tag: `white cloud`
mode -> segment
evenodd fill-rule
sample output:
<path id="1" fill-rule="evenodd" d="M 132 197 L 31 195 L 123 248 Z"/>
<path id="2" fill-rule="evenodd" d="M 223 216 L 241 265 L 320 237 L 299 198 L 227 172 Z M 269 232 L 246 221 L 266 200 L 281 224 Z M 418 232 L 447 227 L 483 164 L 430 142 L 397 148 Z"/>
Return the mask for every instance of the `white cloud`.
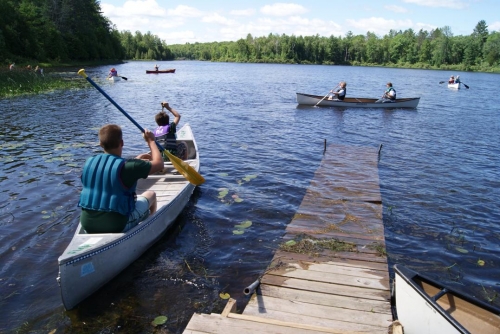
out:
<path id="1" fill-rule="evenodd" d="M 388 19 L 377 17 L 370 17 L 372 18 L 358 20 L 348 19 L 346 21 L 350 26 L 355 28 L 358 30 L 368 32 L 372 32 L 379 35 L 387 34 L 391 29 L 396 30 L 405 30 L 409 28 L 414 26 L 411 20 L 396 20 Z"/>
<path id="2" fill-rule="evenodd" d="M 397 13 L 405 13 L 409 11 L 405 8 L 400 6 L 392 5 L 388 5 L 383 7 L 387 9 L 388 10 Z"/>
<path id="3" fill-rule="evenodd" d="M 458 9 L 462 9 L 468 7 L 468 4 L 460 0 L 402 0 L 406 3 L 410 3 L 422 6 L 431 7 L 441 7 Z"/>
<path id="4" fill-rule="evenodd" d="M 183 17 L 187 18 L 200 17 L 204 15 L 201 11 L 195 8 L 183 5 L 179 5 L 173 9 L 169 9 L 168 11 L 168 15 Z M 154 0 L 149 0 L 155 2 L 157 2 Z"/>
<path id="5" fill-rule="evenodd" d="M 202 18 L 202 22 L 207 23 L 214 23 L 229 26 L 234 26 L 238 23 L 234 20 L 228 19 L 216 13 L 212 13 L 212 14 L 207 15 Z"/>
<path id="6" fill-rule="evenodd" d="M 234 10 L 230 11 L 230 14 L 236 16 L 251 16 L 255 14 L 255 10 L 253 9 L 246 9 L 244 10 Z"/>
<path id="7" fill-rule="evenodd" d="M 500 21 L 495 21 L 497 22 L 493 22 L 493 23 L 488 25 L 488 31 L 499 31 L 500 33 Z"/>
<path id="8" fill-rule="evenodd" d="M 260 9 L 261 13 L 271 16 L 288 16 L 307 13 L 309 11 L 302 6 L 297 4 L 289 3 L 276 3 L 272 5 L 266 5 Z"/>

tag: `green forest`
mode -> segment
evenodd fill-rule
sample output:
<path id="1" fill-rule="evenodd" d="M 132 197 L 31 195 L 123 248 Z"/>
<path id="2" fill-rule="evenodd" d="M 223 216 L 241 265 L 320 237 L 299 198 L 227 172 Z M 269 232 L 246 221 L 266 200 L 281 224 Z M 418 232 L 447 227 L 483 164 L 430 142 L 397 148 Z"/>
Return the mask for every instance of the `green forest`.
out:
<path id="1" fill-rule="evenodd" d="M 344 36 L 290 36 L 271 33 L 267 36 L 255 37 L 250 34 L 238 41 L 169 45 L 151 32 L 146 33 L 125 31 L 118 31 L 111 21 L 101 14 L 100 1 L 92 0 L 0 0 L 0 58 L 5 66 L 13 62 L 24 63 L 72 63 L 89 61 L 154 60 L 172 60 L 177 59 L 228 62 L 289 63 L 306 64 L 386 66 L 412 68 L 435 68 L 490 72 L 500 72 L 500 31 L 489 32 L 487 24 L 484 20 L 478 22 L 469 36 L 454 36 L 449 26 L 429 31 L 408 29 L 404 31 L 391 30 L 382 37 L 370 32 L 363 35 L 355 35 L 350 31 Z"/>

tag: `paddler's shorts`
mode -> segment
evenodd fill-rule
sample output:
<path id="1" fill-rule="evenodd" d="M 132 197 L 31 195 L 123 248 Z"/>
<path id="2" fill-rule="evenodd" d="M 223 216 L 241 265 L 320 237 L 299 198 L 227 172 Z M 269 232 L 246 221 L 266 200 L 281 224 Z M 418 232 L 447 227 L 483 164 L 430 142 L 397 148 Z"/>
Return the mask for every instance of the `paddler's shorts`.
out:
<path id="1" fill-rule="evenodd" d="M 125 232 L 136 226 L 138 223 L 147 219 L 150 213 L 149 207 L 150 207 L 148 199 L 146 197 L 139 195 L 137 195 L 137 199 L 135 203 L 135 208 L 133 212 L 129 215 L 129 219 L 127 224 L 124 229 L 123 232 Z"/>

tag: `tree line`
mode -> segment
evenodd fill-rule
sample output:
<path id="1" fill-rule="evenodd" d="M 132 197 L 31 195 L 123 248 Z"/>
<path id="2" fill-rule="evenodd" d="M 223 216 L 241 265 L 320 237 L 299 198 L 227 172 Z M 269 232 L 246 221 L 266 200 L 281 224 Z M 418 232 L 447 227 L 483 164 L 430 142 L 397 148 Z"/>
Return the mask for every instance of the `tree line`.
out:
<path id="1" fill-rule="evenodd" d="M 6 62 L 35 60 L 39 62 L 46 61 L 78 61 L 112 59 L 123 59 L 125 55 L 118 32 L 109 20 L 101 15 L 100 1 L 92 0 L 0 0 L 0 58 Z"/>
<path id="2" fill-rule="evenodd" d="M 238 41 L 168 45 L 157 36 L 149 32 L 144 34 L 138 31 L 133 34 L 129 31 L 118 31 L 111 21 L 102 15 L 99 0 L 0 0 L 0 58 L 5 63 L 16 61 L 61 62 L 135 59 L 166 60 L 180 59 L 212 61 L 352 65 L 389 66 L 424 68 L 450 68 L 460 70 L 485 71 L 500 71 L 500 32 L 489 32 L 485 20 L 479 21 L 469 36 L 454 36 L 449 26 L 428 31 L 408 29 L 404 31 L 391 30 L 381 38 L 370 31 L 363 35 L 355 35 L 350 31 L 344 36 L 292 36 L 273 34 L 256 38 L 250 34 Z"/>
<path id="3" fill-rule="evenodd" d="M 478 22 L 472 33 L 467 36 L 453 36 L 451 28 L 447 26 L 430 31 L 422 30 L 416 32 L 412 29 L 401 31 L 392 30 L 381 38 L 370 32 L 365 35 L 355 35 L 348 31 L 345 37 L 299 36 L 292 36 L 272 34 L 262 37 L 254 37 L 250 34 L 244 39 L 233 42 L 222 42 L 169 45 L 175 58 L 182 59 L 217 61 L 314 64 L 353 65 L 394 66 L 416 68 L 451 68 L 461 70 L 484 71 L 500 71 L 500 33 L 496 31 L 489 33 L 487 23 L 483 20 Z"/>

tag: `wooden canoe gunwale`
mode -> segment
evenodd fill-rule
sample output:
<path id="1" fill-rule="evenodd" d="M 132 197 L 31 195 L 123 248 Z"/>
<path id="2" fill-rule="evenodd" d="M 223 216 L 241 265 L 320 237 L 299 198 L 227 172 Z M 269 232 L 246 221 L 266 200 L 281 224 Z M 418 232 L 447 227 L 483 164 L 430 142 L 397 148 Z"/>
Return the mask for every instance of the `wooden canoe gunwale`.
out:
<path id="1" fill-rule="evenodd" d="M 460 333 L 470 333 L 470 331 L 466 328 L 452 315 L 443 308 L 439 303 L 440 299 L 449 299 L 450 303 L 449 307 L 453 309 L 459 309 L 460 303 L 460 299 L 469 304 L 473 307 L 481 309 L 484 313 L 500 317 L 500 309 L 478 299 L 473 298 L 435 281 L 408 268 L 395 264 L 394 269 L 397 277 L 399 276 L 408 285 L 429 305 L 445 320 L 455 328 Z M 395 305 L 396 313 L 398 308 L 397 301 L 397 296 L 398 288 L 396 283 L 395 291 L 396 299 Z M 427 291 L 431 290 L 429 287 L 438 291 L 431 296 Z M 475 313 L 479 318 L 481 316 Z M 500 321 L 497 318 L 497 323 Z M 403 327 L 406 325 L 402 323 Z"/>

